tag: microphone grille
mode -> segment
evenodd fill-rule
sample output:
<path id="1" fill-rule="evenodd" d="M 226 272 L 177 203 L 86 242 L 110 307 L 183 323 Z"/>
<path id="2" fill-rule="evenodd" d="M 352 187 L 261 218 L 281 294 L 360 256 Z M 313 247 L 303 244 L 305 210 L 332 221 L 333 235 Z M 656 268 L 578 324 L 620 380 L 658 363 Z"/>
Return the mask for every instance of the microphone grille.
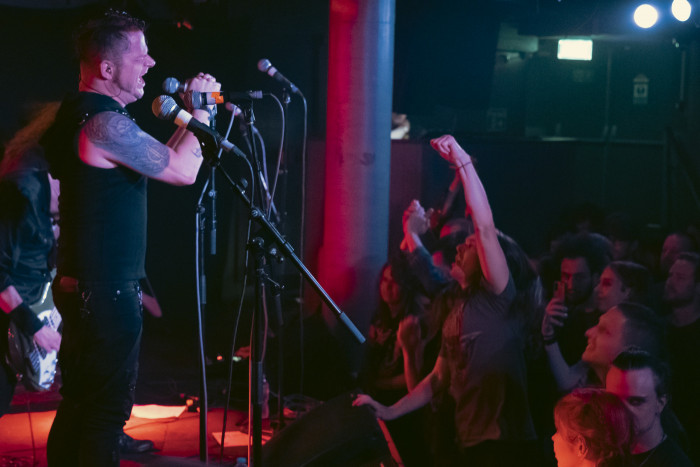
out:
<path id="1" fill-rule="evenodd" d="M 155 98 L 152 104 L 152 110 L 155 116 L 161 119 L 166 120 L 173 119 L 176 115 L 178 111 L 178 107 L 175 101 L 172 97 L 166 95 L 162 95 Z"/>
<path id="2" fill-rule="evenodd" d="M 162 85 L 162 88 L 164 92 L 169 94 L 173 94 L 177 92 L 180 85 L 180 83 L 177 79 L 172 77 L 167 77 L 164 81 Z"/>
<path id="3" fill-rule="evenodd" d="M 260 71 L 266 73 L 271 66 L 272 66 L 271 62 L 268 59 L 264 58 L 260 60 L 259 59 L 257 66 L 259 70 Z"/>

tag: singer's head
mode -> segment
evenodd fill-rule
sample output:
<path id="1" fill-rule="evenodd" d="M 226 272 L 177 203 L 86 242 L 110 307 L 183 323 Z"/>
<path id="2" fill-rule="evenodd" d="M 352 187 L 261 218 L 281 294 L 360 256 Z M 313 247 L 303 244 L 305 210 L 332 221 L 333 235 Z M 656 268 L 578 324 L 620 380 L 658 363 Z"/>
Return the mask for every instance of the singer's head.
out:
<path id="1" fill-rule="evenodd" d="M 80 63 L 80 77 L 79 90 L 103 94 L 113 98 L 122 105 L 126 105 L 143 97 L 145 82 L 143 77 L 155 62 L 149 54 L 144 33 L 147 24 L 125 12 L 109 9 L 105 13 L 92 17 L 83 23 L 74 36 L 76 50 Z"/>

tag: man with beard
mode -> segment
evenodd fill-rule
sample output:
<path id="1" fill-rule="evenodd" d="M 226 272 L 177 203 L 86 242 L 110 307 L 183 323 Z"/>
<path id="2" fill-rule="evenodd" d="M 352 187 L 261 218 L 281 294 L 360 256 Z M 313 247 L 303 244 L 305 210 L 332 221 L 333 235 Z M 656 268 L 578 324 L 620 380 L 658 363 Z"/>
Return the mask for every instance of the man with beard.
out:
<path id="1" fill-rule="evenodd" d="M 610 260 L 609 244 L 604 237 L 594 234 L 580 234 L 563 244 L 557 256 L 561 257 L 560 268 L 559 294 L 556 293 L 546 307 L 543 328 L 543 336 L 547 345 L 556 341 L 567 364 L 571 365 L 579 360 L 587 344 L 585 333 L 598 322 L 601 312 L 596 307 L 594 290 L 605 267 Z"/>
<path id="2" fill-rule="evenodd" d="M 700 392 L 700 367 L 697 361 L 700 349 L 700 257 L 697 253 L 685 252 L 680 254 L 670 270 L 664 291 L 664 299 L 671 309 L 669 319 L 669 339 L 670 361 L 674 377 L 674 385 L 672 391 L 675 411 L 687 432 L 691 449 L 690 456 L 696 464 L 700 463 L 700 402 L 697 397 Z"/>

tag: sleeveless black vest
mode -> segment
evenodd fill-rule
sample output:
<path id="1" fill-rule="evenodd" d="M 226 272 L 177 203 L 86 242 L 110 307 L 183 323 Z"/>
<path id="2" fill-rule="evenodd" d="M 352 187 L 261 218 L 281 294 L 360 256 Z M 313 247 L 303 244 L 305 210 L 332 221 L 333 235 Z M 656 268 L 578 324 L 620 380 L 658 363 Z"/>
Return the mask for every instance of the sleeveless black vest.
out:
<path id="1" fill-rule="evenodd" d="M 56 121 L 42 140 L 51 169 L 52 175 L 60 180 L 61 190 L 59 199 L 60 229 L 57 262 L 58 274 L 89 281 L 137 280 L 145 276 L 146 226 L 147 204 L 146 177 L 123 166 L 107 169 L 90 166 L 81 161 L 78 155 L 78 137 L 83 124 L 99 112 L 114 111 L 131 118 L 124 108 L 110 97 L 94 93 L 81 92 L 66 96 L 56 117 Z"/>

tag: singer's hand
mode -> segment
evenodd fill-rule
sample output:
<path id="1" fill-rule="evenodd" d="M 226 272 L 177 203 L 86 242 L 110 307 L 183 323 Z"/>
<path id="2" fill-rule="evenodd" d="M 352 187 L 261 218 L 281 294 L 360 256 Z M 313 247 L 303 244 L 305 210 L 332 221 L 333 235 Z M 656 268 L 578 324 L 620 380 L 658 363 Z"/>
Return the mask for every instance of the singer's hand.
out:
<path id="1" fill-rule="evenodd" d="M 220 91 L 222 85 L 211 75 L 200 72 L 198 75 L 188 80 L 186 88 L 188 91 L 209 92 L 213 92 Z M 184 94 L 180 92 L 180 98 L 184 103 Z M 189 112 L 194 114 L 195 109 L 187 108 Z M 209 106 L 209 111 L 213 110 L 214 105 Z"/>

